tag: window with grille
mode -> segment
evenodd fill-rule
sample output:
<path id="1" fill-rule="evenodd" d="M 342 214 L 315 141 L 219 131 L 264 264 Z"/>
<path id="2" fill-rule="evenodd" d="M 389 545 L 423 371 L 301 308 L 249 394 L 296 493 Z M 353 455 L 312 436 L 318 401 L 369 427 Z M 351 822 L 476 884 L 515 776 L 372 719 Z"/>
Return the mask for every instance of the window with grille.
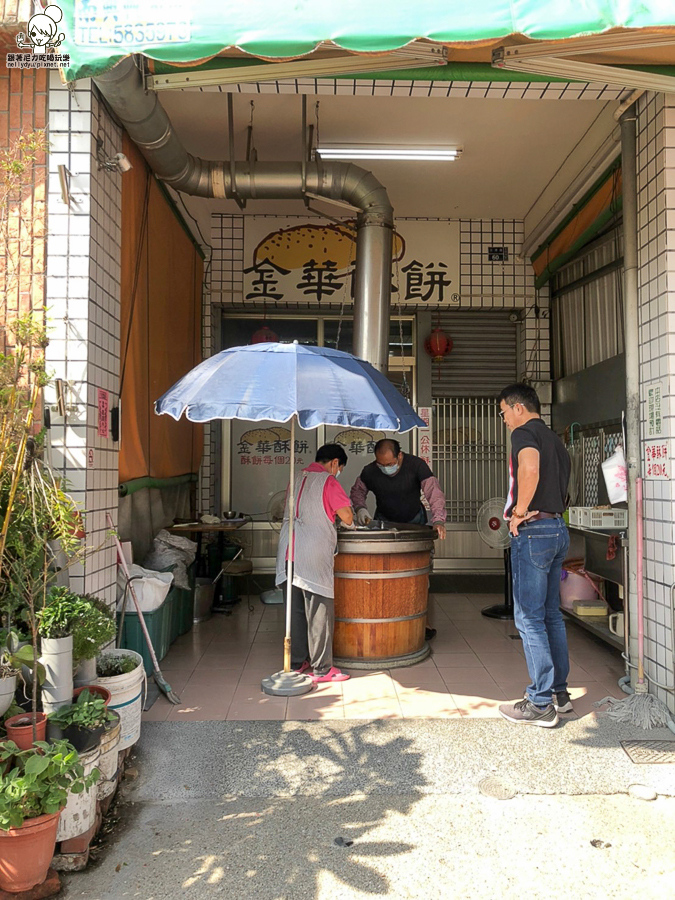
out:
<path id="1" fill-rule="evenodd" d="M 433 450 L 434 472 L 445 494 L 449 523 L 475 523 L 478 511 L 485 500 L 494 497 L 505 497 L 507 489 L 507 431 L 498 414 L 498 407 L 494 397 L 458 397 L 454 398 L 436 398 L 433 402 Z"/>

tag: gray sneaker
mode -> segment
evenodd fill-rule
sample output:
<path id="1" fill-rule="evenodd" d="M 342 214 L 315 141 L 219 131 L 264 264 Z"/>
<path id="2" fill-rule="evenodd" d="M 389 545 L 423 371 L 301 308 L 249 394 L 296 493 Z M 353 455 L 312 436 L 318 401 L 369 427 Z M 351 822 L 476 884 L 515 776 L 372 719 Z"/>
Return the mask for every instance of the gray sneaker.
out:
<path id="1" fill-rule="evenodd" d="M 564 690 L 553 694 L 553 704 L 558 713 L 573 713 L 573 709 L 570 693 L 566 689 Z"/>
<path id="2" fill-rule="evenodd" d="M 528 724 L 551 728 L 558 724 L 559 720 L 557 712 L 552 703 L 543 709 L 538 708 L 527 699 L 524 699 L 512 704 L 503 704 L 499 706 L 499 711 L 502 716 L 509 721 L 519 724 Z"/>

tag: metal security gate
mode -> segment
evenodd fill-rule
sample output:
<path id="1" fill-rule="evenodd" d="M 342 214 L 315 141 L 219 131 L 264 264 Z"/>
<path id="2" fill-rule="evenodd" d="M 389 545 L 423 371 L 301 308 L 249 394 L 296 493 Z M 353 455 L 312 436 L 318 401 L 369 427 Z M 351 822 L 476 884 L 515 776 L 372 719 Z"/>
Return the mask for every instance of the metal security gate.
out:
<path id="1" fill-rule="evenodd" d="M 517 379 L 518 314 L 513 310 L 482 310 L 478 311 L 446 310 L 433 318 L 453 340 L 453 350 L 439 366 L 432 366 L 433 428 L 433 448 L 434 470 L 445 493 L 449 525 L 460 530 L 474 530 L 478 511 L 485 500 L 497 496 L 506 496 L 508 433 L 499 416 L 496 398 L 503 387 Z"/>
<path id="2" fill-rule="evenodd" d="M 466 523 L 474 526 L 479 508 L 486 499 L 497 496 L 505 496 L 507 487 L 507 431 L 498 414 L 498 408 L 494 397 L 474 397 L 470 398 L 438 398 L 434 400 L 433 409 L 434 434 L 433 440 L 434 471 L 445 493 L 449 523 Z"/>

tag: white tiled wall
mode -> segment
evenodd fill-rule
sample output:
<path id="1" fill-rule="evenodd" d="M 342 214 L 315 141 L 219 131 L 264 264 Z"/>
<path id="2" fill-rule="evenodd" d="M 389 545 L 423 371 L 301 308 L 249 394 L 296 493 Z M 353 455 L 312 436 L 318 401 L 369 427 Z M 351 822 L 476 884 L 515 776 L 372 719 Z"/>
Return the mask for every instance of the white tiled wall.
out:
<path id="1" fill-rule="evenodd" d="M 641 384 L 661 378 L 665 383 L 668 399 L 665 421 L 670 444 L 670 471 L 673 478 L 675 429 L 675 96 L 647 93 L 638 102 L 637 142 L 638 160 L 638 228 Z M 672 686 L 674 679 L 673 610 L 670 587 L 675 581 L 674 549 L 675 537 L 675 492 L 672 481 L 645 480 L 645 551 L 646 669 L 648 676 L 665 686 Z M 653 688 L 655 693 L 675 711 L 675 696 L 662 688 Z M 643 440 L 646 409 L 642 403 Z"/>
<path id="2" fill-rule="evenodd" d="M 121 176 L 97 167 L 96 137 L 103 140 L 103 154 L 109 158 L 121 149 L 121 132 L 100 103 L 89 81 L 80 81 L 72 91 L 62 87 L 57 73 L 52 71 L 49 92 L 49 176 L 46 292 L 51 341 L 46 353 L 48 370 L 66 383 L 66 417 L 58 416 L 54 386 L 47 390 L 46 401 L 52 408 L 51 448 L 53 467 L 68 480 L 73 495 L 86 514 L 86 543 L 90 549 L 83 567 L 71 570 L 71 581 L 77 589 L 96 594 L 112 603 L 115 598 L 115 551 L 107 534 L 105 514 L 109 511 L 116 522 L 118 470 L 116 443 L 98 435 L 98 389 L 108 390 L 111 408 L 116 403 L 119 377 L 120 257 L 121 225 Z M 59 163 L 67 166 L 71 199 L 70 208 L 62 200 L 58 172 Z"/>

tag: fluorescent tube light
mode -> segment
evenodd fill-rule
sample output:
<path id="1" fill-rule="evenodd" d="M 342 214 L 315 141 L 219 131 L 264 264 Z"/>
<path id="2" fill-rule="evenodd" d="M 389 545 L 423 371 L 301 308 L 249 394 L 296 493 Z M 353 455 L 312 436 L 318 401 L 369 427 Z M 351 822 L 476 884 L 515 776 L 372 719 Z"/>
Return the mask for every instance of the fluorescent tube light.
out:
<path id="1" fill-rule="evenodd" d="M 323 160 L 385 160 L 398 161 L 402 160 L 435 161 L 454 161 L 462 154 L 462 148 L 458 147 L 425 146 L 420 147 L 372 144 L 334 144 L 316 148 L 316 154 Z"/>
<path id="2" fill-rule="evenodd" d="M 356 55 L 333 57 L 305 58 L 274 63 L 148 76 L 146 80 L 146 89 L 159 90 L 193 88 L 242 83 L 254 83 L 306 77 L 329 77 L 333 75 L 343 75 L 416 68 L 447 64 L 447 50 L 443 47 L 420 45 L 409 46 L 383 55 Z"/>

